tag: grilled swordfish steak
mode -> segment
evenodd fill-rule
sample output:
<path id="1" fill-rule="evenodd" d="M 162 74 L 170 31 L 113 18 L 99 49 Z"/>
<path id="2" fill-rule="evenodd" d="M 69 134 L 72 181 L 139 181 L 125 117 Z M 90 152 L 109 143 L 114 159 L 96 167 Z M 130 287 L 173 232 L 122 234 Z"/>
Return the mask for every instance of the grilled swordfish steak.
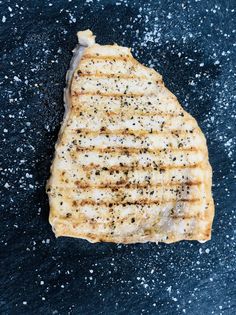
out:
<path id="1" fill-rule="evenodd" d="M 55 147 L 55 154 L 51 169 L 51 176 L 47 184 L 50 206 L 50 222 L 56 236 L 69 236 L 85 239 L 91 242 L 114 242 L 118 243 L 159 242 L 171 243 L 182 240 L 196 240 L 203 242 L 211 239 L 211 229 L 214 213 L 214 205 L 211 192 L 212 172 L 208 159 L 208 152 L 205 138 L 194 118 L 184 111 L 174 95 L 164 86 L 161 75 L 152 69 L 145 67 L 132 57 L 130 49 L 116 45 L 96 45 L 92 31 L 78 32 L 79 44 L 75 50 L 67 77 L 67 85 L 64 96 L 66 109 L 58 140 Z"/>

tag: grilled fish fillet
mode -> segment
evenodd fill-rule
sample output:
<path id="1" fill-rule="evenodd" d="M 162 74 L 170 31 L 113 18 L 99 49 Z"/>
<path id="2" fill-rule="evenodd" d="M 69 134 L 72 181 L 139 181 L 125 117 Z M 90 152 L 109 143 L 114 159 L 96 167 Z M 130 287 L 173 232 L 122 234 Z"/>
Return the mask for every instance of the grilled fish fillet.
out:
<path id="1" fill-rule="evenodd" d="M 184 111 L 174 95 L 164 86 L 161 75 L 152 69 L 145 67 L 132 57 L 130 49 L 116 45 L 97 45 L 91 31 L 78 32 L 79 45 L 75 50 L 70 69 L 67 74 L 67 87 L 64 94 L 66 109 L 63 122 L 55 149 L 55 155 L 51 168 L 51 176 L 46 187 L 50 204 L 50 222 L 56 236 L 68 236 L 81 238 L 93 242 L 103 241 L 120 243 L 157 242 L 171 243 L 182 240 L 196 240 L 203 242 L 211 239 L 211 229 L 214 213 L 214 205 L 211 193 L 212 172 L 208 159 L 208 152 L 205 138 L 194 118 Z"/>

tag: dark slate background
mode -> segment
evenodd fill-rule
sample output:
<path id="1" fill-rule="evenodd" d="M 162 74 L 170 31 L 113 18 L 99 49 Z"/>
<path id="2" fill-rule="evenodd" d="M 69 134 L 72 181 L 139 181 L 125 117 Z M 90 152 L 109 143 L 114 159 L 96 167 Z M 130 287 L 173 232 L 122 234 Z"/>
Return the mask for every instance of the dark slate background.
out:
<path id="1" fill-rule="evenodd" d="M 187 1 L 110 1 L 106 0 L 68 1 L 45 1 L 41 0 L 7 1 L 0 1 L 0 50 L 1 54 L 0 73 L 0 123 L 1 137 L 0 160 L 1 221 L 0 314 L 7 314 L 174 314 L 200 315 L 217 314 L 236 315 L 236 302 L 235 209 L 235 118 L 236 12 L 236 1 L 191 0 Z M 212 240 L 204 244 L 196 242 L 182 242 L 171 245 L 139 244 L 127 246 L 111 244 L 90 244 L 85 241 L 66 238 L 55 239 L 48 221 L 48 201 L 44 191 L 56 139 L 63 113 L 63 91 L 65 76 L 76 40 L 76 32 L 87 28 L 94 30 L 99 43 L 116 43 L 132 47 L 134 55 L 143 63 L 160 71 L 167 85 L 185 107 L 198 121 L 207 137 L 211 162 L 214 170 L 214 196 L 216 208 Z"/>

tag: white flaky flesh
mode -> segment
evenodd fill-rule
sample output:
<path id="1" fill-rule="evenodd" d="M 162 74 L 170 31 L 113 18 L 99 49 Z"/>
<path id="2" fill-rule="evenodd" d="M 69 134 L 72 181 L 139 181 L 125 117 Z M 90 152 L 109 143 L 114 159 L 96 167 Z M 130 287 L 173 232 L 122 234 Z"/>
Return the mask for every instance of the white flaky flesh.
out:
<path id="1" fill-rule="evenodd" d="M 92 32 L 90 30 L 86 30 L 84 31 L 79 31 L 77 34 L 79 44 L 83 46 L 87 47 L 91 46 L 95 44 L 95 39 L 96 35 L 95 37 Z"/>
<path id="2" fill-rule="evenodd" d="M 66 111 L 57 143 L 49 181 L 47 187 L 50 205 L 50 221 L 56 236 L 68 236 L 86 239 L 91 242 L 103 241 L 120 243 L 155 242 L 163 242 L 170 243 L 182 240 L 196 240 L 203 242 L 210 239 L 214 210 L 211 188 L 212 171 L 208 159 L 206 140 L 193 117 L 183 110 L 176 98 L 163 84 L 161 75 L 152 69 L 145 67 L 133 58 L 130 49 L 116 45 L 99 45 L 95 43 L 95 37 L 90 30 L 78 32 L 79 45 L 75 50 L 67 77 L 67 85 L 64 96 Z"/>

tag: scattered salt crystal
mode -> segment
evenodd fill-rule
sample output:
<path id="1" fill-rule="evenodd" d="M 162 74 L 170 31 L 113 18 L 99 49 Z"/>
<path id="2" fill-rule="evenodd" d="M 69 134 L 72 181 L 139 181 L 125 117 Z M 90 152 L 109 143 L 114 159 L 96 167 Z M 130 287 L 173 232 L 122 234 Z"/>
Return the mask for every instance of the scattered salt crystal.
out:
<path id="1" fill-rule="evenodd" d="M 15 76 L 14 77 L 13 79 L 17 82 L 21 82 L 21 79 L 19 77 Z"/>
<path id="2" fill-rule="evenodd" d="M 167 288 L 167 292 L 170 294 L 171 294 L 172 286 L 170 286 Z"/>
<path id="3" fill-rule="evenodd" d="M 76 18 L 70 13 L 69 12 L 70 19 L 69 23 L 75 23 L 76 22 Z"/>
<path id="4" fill-rule="evenodd" d="M 228 140 L 224 145 L 227 147 L 231 146 L 232 144 L 233 139 L 232 138 Z"/>

